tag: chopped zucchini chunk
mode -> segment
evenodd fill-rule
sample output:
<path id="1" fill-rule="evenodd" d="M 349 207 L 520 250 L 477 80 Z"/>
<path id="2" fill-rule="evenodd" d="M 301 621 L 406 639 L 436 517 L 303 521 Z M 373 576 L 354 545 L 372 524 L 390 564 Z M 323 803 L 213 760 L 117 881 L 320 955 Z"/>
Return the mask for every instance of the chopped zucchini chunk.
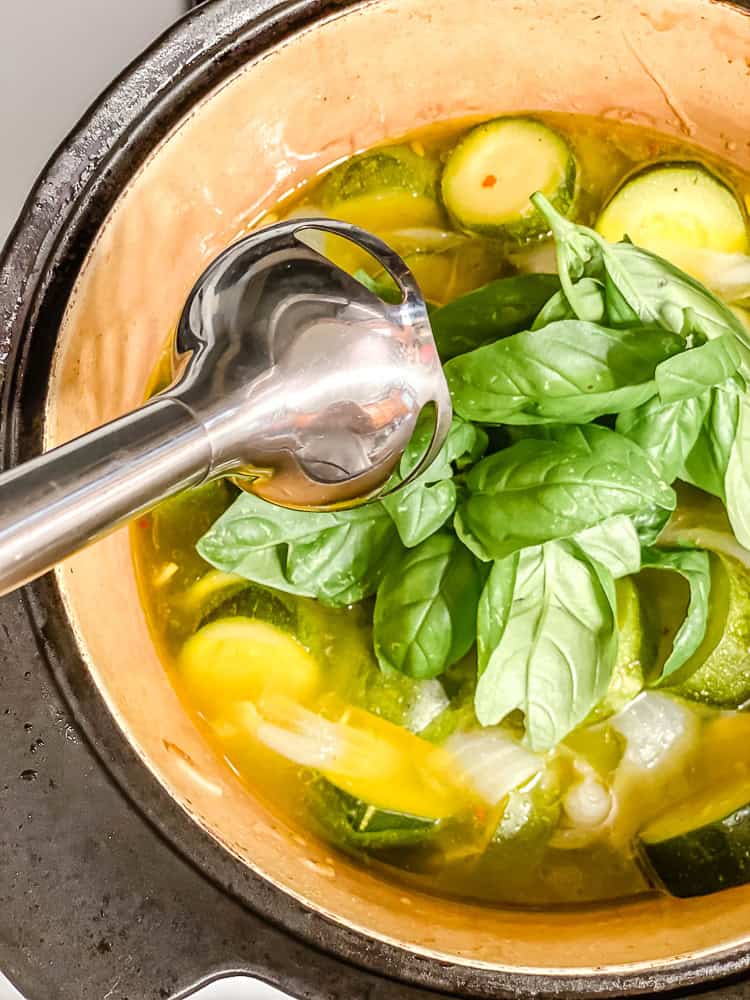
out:
<path id="1" fill-rule="evenodd" d="M 379 808 L 343 791 L 324 778 L 319 778 L 311 784 L 310 795 L 313 815 L 328 836 L 341 848 L 375 851 L 407 847 L 423 843 L 436 835 L 442 827 L 442 821 Z"/>
<path id="2" fill-rule="evenodd" d="M 330 172 L 320 187 L 320 203 L 322 208 L 333 216 L 377 232 L 419 226 L 439 225 L 443 217 L 437 196 L 439 164 L 427 155 L 420 155 L 406 144 L 383 148 L 354 157 Z"/>
<path id="3" fill-rule="evenodd" d="M 209 718 L 224 710 L 228 702 L 255 701 L 267 692 L 281 693 L 297 699 L 306 699 L 316 691 L 320 680 L 318 664 L 303 645 L 290 635 L 268 623 L 257 619 L 237 617 L 211 622 L 203 627 L 184 644 L 179 659 L 180 677 L 195 706 Z"/>
<path id="4" fill-rule="evenodd" d="M 596 228 L 605 239 L 615 242 L 627 237 L 640 246 L 680 263 L 679 248 L 715 250 L 730 253 L 748 253 L 748 241 L 744 214 L 731 190 L 719 179 L 700 164 L 692 162 L 654 166 L 639 173 L 626 182 L 614 195 L 599 216 Z"/>
<path id="5" fill-rule="evenodd" d="M 646 621 L 642 613 L 640 593 L 632 578 L 624 577 L 616 581 L 618 638 L 618 652 L 606 695 L 590 716 L 588 722 L 598 722 L 619 711 L 639 693 L 644 684 L 644 669 L 648 669 L 655 654 L 656 642 L 652 627 Z"/>
<path id="6" fill-rule="evenodd" d="M 467 230 L 486 234 L 512 242 L 522 242 L 545 235 L 549 228 L 528 199 L 536 191 L 542 191 L 559 212 L 567 214 L 573 205 L 576 189 L 576 160 L 565 139 L 545 125 L 532 119 L 508 117 L 496 119 L 473 129 L 455 148 L 447 161 L 442 179 L 443 200 L 450 215 L 459 226 Z"/>
<path id="7" fill-rule="evenodd" d="M 689 797 L 645 828 L 639 838 L 640 851 L 646 866 L 660 884 L 673 895 L 680 897 L 700 896 L 750 882 L 750 775 L 746 774 L 728 785 L 707 788 L 700 793 Z"/>
<path id="8" fill-rule="evenodd" d="M 739 561 L 723 555 L 711 555 L 711 595 L 706 636 L 697 650 L 675 676 L 676 683 L 669 688 L 687 698 L 726 708 L 737 708 L 750 699 L 750 572 Z"/>

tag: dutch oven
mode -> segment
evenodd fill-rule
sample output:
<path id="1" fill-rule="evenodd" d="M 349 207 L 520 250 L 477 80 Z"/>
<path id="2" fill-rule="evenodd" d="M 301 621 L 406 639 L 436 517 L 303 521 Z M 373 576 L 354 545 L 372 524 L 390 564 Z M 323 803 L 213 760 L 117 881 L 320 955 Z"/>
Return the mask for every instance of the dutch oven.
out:
<path id="1" fill-rule="evenodd" d="M 684 902 L 656 896 L 574 910 L 511 910 L 438 899 L 396 886 L 290 830 L 213 755 L 168 682 L 145 624 L 124 529 L 0 604 L 3 769 L 0 928 L 0 965 L 31 1000 L 120 1000 L 176 996 L 201 979 L 246 970 L 300 997 L 405 1000 L 447 995 L 491 997 L 604 996 L 716 988 L 750 967 L 750 886 Z M 179 22 L 115 82 L 51 158 L 0 258 L 0 344 L 3 464 L 21 461 L 136 406 L 191 284 L 209 260 L 282 195 L 326 166 L 357 150 L 437 120 L 536 109 L 571 111 L 646 125 L 693 142 L 750 170 L 750 17 L 742 5 L 705 0 L 369 0 L 365 2 L 212 0 Z M 719 987 L 725 997 L 750 996 L 740 980 Z"/>

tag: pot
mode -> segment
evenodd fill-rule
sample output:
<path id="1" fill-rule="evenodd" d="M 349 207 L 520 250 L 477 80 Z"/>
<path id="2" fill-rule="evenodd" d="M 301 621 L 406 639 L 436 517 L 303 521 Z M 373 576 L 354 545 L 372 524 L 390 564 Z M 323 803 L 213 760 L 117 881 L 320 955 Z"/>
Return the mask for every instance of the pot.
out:
<path id="1" fill-rule="evenodd" d="M 295 830 L 247 790 L 214 754 L 167 680 L 142 613 L 126 529 L 79 554 L 2 606 L 9 755 L 21 778 L 12 777 L 4 886 L 11 886 L 0 921 L 0 960 L 30 997 L 170 996 L 193 980 L 235 968 L 252 971 L 306 997 L 426 997 L 417 987 L 463 996 L 605 996 L 680 990 L 744 972 L 750 965 L 750 886 L 686 902 L 657 897 L 550 912 L 483 907 L 432 897 L 388 883 Z M 135 407 L 191 285 L 210 259 L 284 195 L 329 165 L 367 146 L 437 120 L 528 110 L 574 111 L 652 126 L 750 169 L 750 139 L 742 130 L 750 95 L 750 16 L 739 4 L 691 0 L 598 1 L 427 0 L 299 1 L 277 6 L 270 0 L 212 0 L 181 21 L 116 81 L 54 155 L 33 192 L 0 260 L 3 456 L 6 465 L 30 457 Z M 42 727 L 49 735 L 30 763 L 28 746 Z"/>

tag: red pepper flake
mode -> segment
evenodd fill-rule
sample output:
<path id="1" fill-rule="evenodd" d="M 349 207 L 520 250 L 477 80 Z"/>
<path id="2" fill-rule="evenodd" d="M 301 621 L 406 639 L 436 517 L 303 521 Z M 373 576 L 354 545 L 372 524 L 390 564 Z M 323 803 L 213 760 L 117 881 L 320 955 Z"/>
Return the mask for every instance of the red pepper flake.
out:
<path id="1" fill-rule="evenodd" d="M 487 820 L 487 809 L 483 806 L 478 805 L 474 807 L 474 815 L 476 820 L 481 823 Z"/>
<path id="2" fill-rule="evenodd" d="M 491 188 L 495 186 L 497 182 L 497 177 L 492 174 L 488 174 L 482 182 L 482 187 L 487 188 Z"/>
<path id="3" fill-rule="evenodd" d="M 150 526 L 150 516 L 143 516 L 137 520 L 137 526 L 142 529 L 148 529 Z"/>

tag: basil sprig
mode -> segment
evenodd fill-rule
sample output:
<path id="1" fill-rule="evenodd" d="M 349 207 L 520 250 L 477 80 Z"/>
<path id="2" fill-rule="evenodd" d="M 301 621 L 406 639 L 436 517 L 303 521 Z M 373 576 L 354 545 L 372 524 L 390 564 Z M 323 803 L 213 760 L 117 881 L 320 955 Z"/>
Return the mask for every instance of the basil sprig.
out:
<path id="1" fill-rule="evenodd" d="M 526 741 L 535 751 L 551 748 L 585 719 L 606 694 L 618 650 L 616 579 L 637 575 L 642 567 L 680 573 L 689 583 L 691 600 L 656 684 L 666 681 L 690 661 L 705 636 L 710 596 L 710 563 L 705 551 L 659 549 L 658 539 L 677 503 L 672 482 L 682 479 L 724 499 L 737 540 L 750 546 L 750 355 L 746 332 L 732 311 L 707 289 L 668 262 L 629 243 L 607 244 L 598 234 L 559 215 L 540 193 L 531 199 L 549 225 L 555 240 L 559 275 L 521 275 L 494 281 L 430 313 L 456 412 L 448 437 L 433 465 L 402 490 L 357 510 L 317 513 L 282 510 L 244 492 L 200 540 L 197 550 L 211 565 L 275 589 L 316 598 L 328 605 L 344 606 L 374 597 L 373 647 L 382 668 L 419 679 L 439 676 L 476 647 L 475 713 L 481 724 L 493 726 L 518 709 L 524 714 Z M 390 485 L 408 476 L 424 452 L 432 430 L 422 422 Z"/>

